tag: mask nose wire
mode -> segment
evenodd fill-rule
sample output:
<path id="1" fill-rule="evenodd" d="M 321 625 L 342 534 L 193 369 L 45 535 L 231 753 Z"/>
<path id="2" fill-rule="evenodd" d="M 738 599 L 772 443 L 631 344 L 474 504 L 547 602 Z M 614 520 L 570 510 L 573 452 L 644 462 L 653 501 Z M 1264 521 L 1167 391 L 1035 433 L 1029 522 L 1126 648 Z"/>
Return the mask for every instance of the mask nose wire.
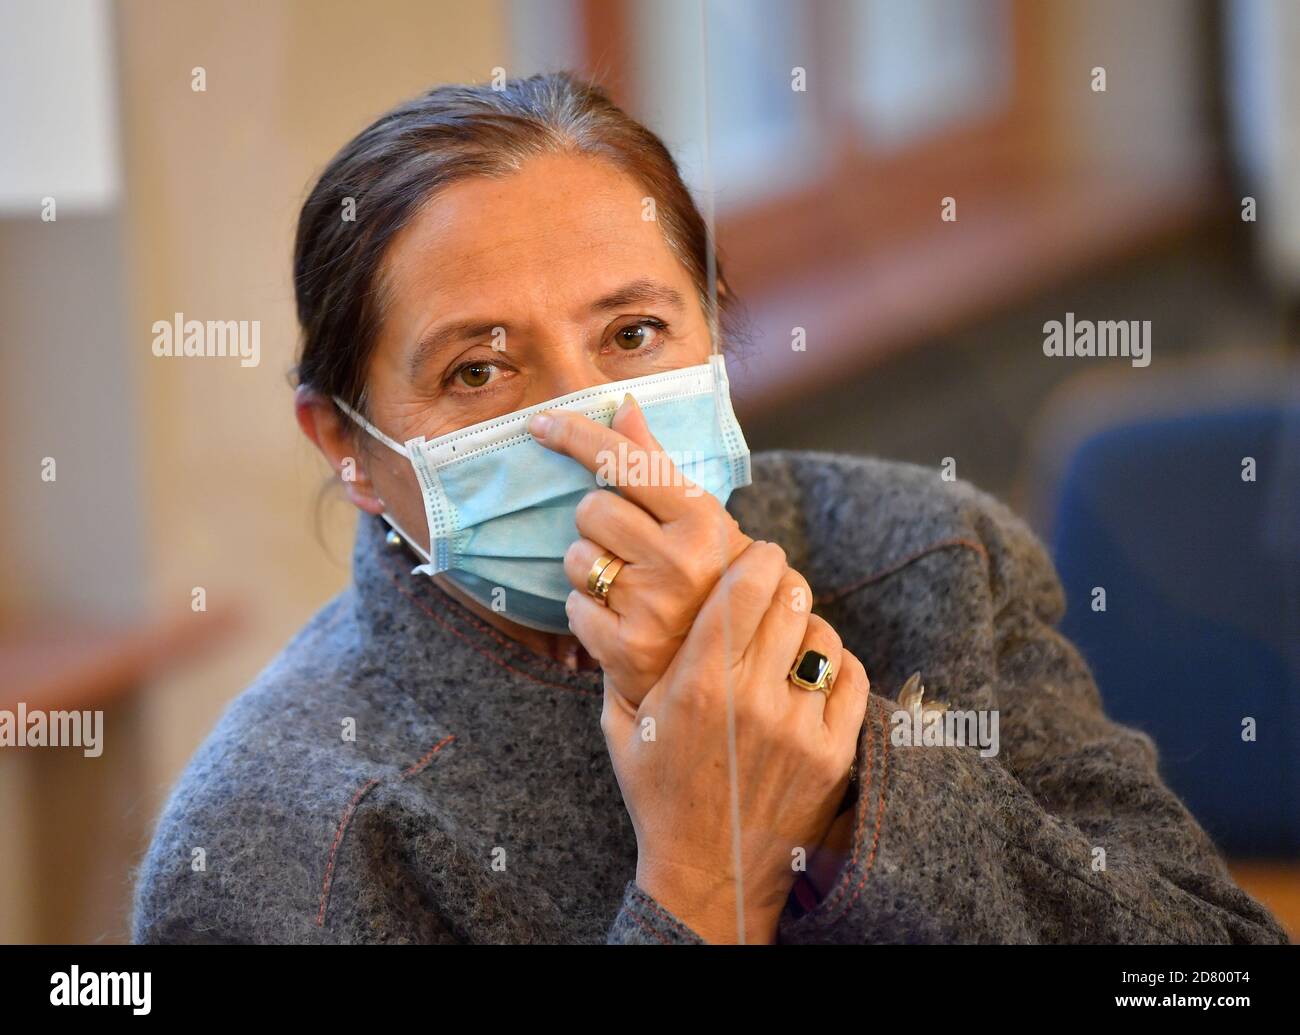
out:
<path id="1" fill-rule="evenodd" d="M 698 0 L 701 85 L 701 164 L 702 168 L 701 201 L 706 231 L 706 263 L 708 306 L 707 314 L 711 343 L 711 357 L 721 357 L 715 244 L 716 236 L 713 172 L 710 141 L 710 58 L 708 38 L 706 0 Z M 726 726 L 729 784 L 729 803 L 732 838 L 733 871 L 736 876 L 736 913 L 738 942 L 745 943 L 745 895 L 743 883 L 741 820 L 739 805 L 739 774 L 736 744 L 735 686 L 729 666 L 725 674 Z M 723 406 L 721 378 L 714 377 L 715 412 L 720 429 Z M 727 537 L 725 525 L 720 521 L 718 525 L 718 549 L 725 566 L 727 559 Z M 731 657 L 730 623 L 723 623 L 723 657 Z"/>

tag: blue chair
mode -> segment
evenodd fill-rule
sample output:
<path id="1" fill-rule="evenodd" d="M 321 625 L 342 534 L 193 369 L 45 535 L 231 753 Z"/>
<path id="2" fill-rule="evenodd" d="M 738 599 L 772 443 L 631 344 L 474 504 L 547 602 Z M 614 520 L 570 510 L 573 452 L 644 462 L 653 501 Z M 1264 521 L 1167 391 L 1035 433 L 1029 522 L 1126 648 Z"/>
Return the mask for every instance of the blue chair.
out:
<path id="1" fill-rule="evenodd" d="M 1069 604 L 1062 630 L 1079 647 L 1094 671 L 1109 716 L 1151 734 L 1160 751 L 1162 774 L 1223 851 L 1234 857 L 1300 857 L 1300 406 L 1279 402 L 1125 419 L 1087 435 L 1069 455 L 1055 493 L 1050 541 Z M 1256 481 L 1242 480 L 1244 457 L 1254 457 Z M 1105 611 L 1094 609 L 1094 588 L 1105 590 Z M 1254 719 L 1254 740 L 1243 740 L 1243 720 Z"/>

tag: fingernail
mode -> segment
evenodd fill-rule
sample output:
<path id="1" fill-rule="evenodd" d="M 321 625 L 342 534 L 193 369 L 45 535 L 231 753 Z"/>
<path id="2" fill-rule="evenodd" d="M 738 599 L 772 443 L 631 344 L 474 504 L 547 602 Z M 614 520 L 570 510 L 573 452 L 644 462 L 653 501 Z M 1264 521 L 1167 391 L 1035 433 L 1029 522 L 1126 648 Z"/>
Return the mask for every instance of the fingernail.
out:
<path id="1" fill-rule="evenodd" d="M 630 392 L 625 394 L 616 412 L 615 417 L 619 416 L 630 409 L 629 403 L 635 406 L 635 401 Z"/>
<path id="2" fill-rule="evenodd" d="M 527 430 L 537 438 L 544 438 L 550 430 L 554 421 L 552 416 L 546 411 L 540 411 L 530 417 L 527 423 Z"/>

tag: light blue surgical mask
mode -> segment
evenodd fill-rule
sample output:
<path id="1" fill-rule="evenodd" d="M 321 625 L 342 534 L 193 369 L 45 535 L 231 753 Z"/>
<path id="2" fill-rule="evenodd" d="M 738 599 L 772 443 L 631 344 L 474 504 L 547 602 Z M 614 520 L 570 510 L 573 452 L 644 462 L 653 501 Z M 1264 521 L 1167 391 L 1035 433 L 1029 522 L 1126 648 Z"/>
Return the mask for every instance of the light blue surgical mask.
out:
<path id="1" fill-rule="evenodd" d="M 426 552 L 385 513 L 384 518 L 426 562 L 412 572 L 445 575 L 473 599 L 523 625 L 554 633 L 569 633 L 564 603 L 573 588 L 563 570 L 563 555 L 579 536 L 574 515 L 580 499 L 595 488 L 631 478 L 663 476 L 630 458 L 609 457 L 601 480 L 576 461 L 540 445 L 526 429 L 527 418 L 543 409 L 576 411 L 608 426 L 627 392 L 634 395 L 651 431 L 689 483 L 687 493 L 709 492 L 725 505 L 733 489 L 750 484 L 750 453 L 733 411 L 723 356 L 715 352 L 707 363 L 594 386 L 431 439 L 420 436 L 399 445 L 336 397 L 335 401 L 366 431 L 410 461 L 422 489 L 431 547 Z"/>

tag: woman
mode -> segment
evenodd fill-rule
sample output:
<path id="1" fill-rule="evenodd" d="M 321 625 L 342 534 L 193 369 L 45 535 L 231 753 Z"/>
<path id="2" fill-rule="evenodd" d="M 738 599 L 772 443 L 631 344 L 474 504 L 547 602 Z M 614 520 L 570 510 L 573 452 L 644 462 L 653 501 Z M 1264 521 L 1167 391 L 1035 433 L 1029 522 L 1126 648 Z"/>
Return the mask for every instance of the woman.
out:
<path id="1" fill-rule="evenodd" d="M 337 154 L 305 202 L 298 229 L 294 275 L 303 339 L 295 413 L 360 512 L 352 586 L 322 609 L 228 710 L 173 791 L 139 876 L 133 937 L 140 942 L 873 942 L 882 941 L 1285 942 L 1275 919 L 1234 885 L 1210 841 L 1159 777 L 1150 738 L 1107 720 L 1085 664 L 1052 627 L 1064 609 L 1060 587 L 1042 547 L 1007 509 L 971 488 L 913 466 L 813 452 L 748 453 L 730 410 L 724 362 L 711 353 L 731 296 L 719 272 L 714 312 L 708 233 L 664 145 L 590 86 L 562 74 L 488 87 L 443 86 L 384 115 Z M 996 721 L 996 751 L 899 738 L 904 722 L 942 718 L 945 709 Z"/>

